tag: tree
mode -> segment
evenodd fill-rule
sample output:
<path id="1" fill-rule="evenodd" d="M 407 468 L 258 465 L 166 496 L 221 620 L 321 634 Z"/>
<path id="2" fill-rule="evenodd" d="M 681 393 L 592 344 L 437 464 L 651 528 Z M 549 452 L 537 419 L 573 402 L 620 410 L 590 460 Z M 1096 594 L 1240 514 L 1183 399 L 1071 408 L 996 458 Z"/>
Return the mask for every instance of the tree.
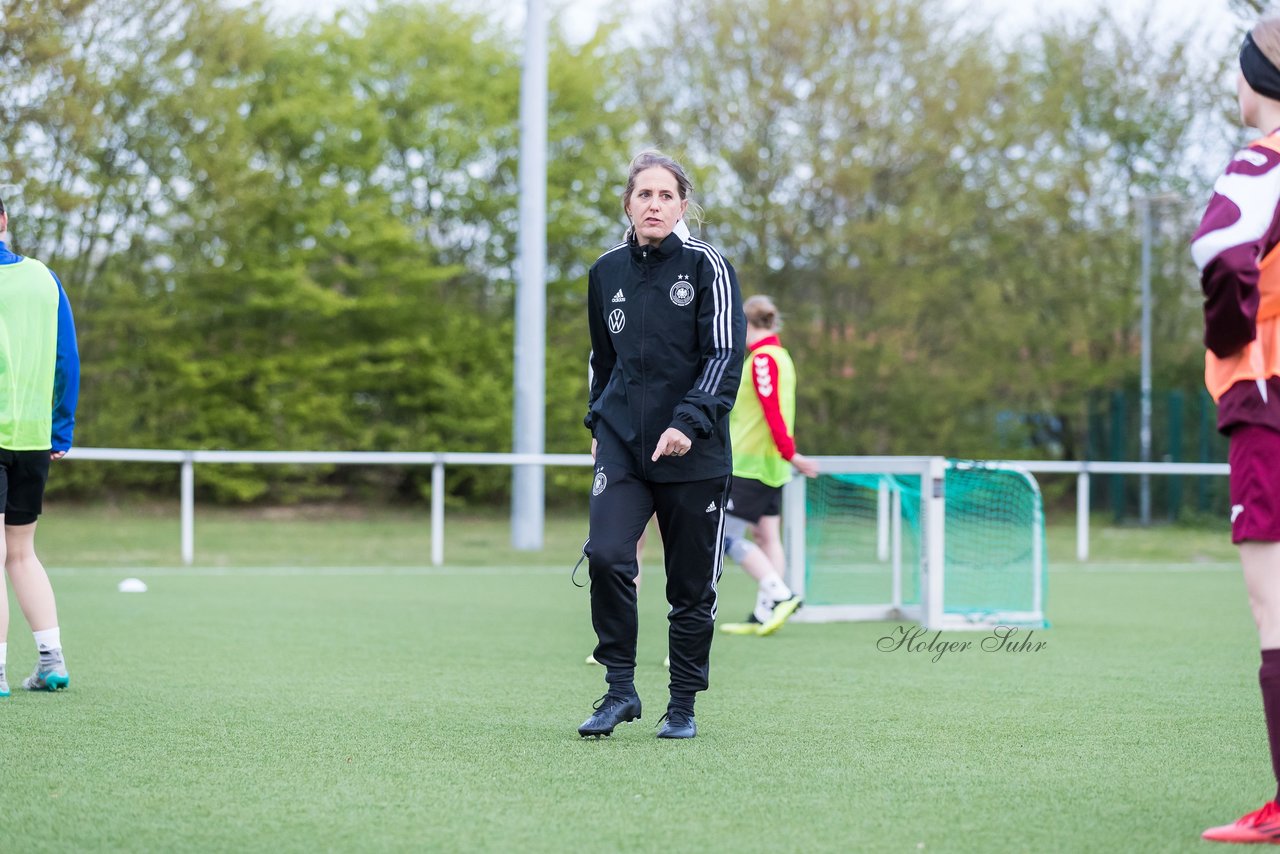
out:
<path id="1" fill-rule="evenodd" d="M 1045 413 L 1063 422 L 1066 453 L 1075 453 L 1087 390 L 1120 381 L 1136 369 L 1136 234 L 1132 193 L 1188 189 L 1198 183 L 1186 145 L 1214 93 L 1210 69 L 1196 68 L 1187 54 L 1189 36 L 1152 38 L 1151 27 L 1131 36 L 1104 12 L 1087 22 L 1034 34 L 1009 48 L 937 0 L 839 0 L 806 6 L 754 0 L 671 7 L 675 42 L 660 76 L 640 76 L 636 109 L 651 105 L 645 126 L 657 142 L 684 152 L 701 176 L 715 237 L 739 268 L 745 291 L 771 292 L 793 321 L 786 334 L 801 370 L 800 407 L 805 446 L 828 453 L 939 453 L 988 456 L 1006 452 L 994 429 L 998 409 L 1016 416 Z M 1005 439 L 1020 452 L 1030 437 L 1030 425 Z M 1176 313 L 1181 329 L 1192 328 L 1184 301 Z"/>
<path id="2" fill-rule="evenodd" d="M 6 19 L 8 37 L 41 47 L 25 123 L 14 128 L 11 150 L 28 155 L 27 194 L 57 199 L 29 218 L 27 245 L 61 267 L 79 317 L 85 372 L 79 443 L 144 447 L 493 450 L 509 447 L 519 50 L 492 17 L 440 3 L 402 3 L 275 27 L 258 9 L 154 0 L 134 9 L 103 1 L 56 6 L 63 29 L 26 17 Z M 607 172 L 618 169 L 625 121 L 605 104 L 614 58 L 602 35 L 583 46 L 556 45 L 553 53 L 549 241 L 551 323 L 570 332 L 552 337 L 549 403 L 551 446 L 582 448 L 586 342 L 580 293 L 586 266 L 614 236 L 616 219 L 601 209 Z M 284 482 L 277 472 L 218 466 L 201 475 L 202 488 L 219 498 L 242 500 L 339 495 L 366 484 L 380 493 L 415 497 L 425 489 L 423 471 L 368 473 L 306 469 Z M 482 469 L 451 479 L 450 490 L 473 497 L 502 491 L 506 473 Z M 121 489 L 172 473 L 131 470 L 112 479 Z M 98 487 L 106 475 L 85 475 L 73 488 Z M 58 100 L 68 80 L 78 97 Z"/>

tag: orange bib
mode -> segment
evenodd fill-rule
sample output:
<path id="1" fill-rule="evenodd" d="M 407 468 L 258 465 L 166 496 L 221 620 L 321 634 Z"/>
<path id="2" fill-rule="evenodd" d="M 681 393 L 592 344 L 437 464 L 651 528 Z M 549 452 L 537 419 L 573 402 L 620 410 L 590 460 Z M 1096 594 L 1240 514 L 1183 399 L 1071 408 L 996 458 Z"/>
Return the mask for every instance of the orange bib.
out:
<path id="1" fill-rule="evenodd" d="M 1239 351 L 1225 358 L 1220 358 L 1206 350 L 1205 377 L 1206 386 L 1216 402 L 1237 382 L 1263 380 L 1280 374 L 1280 326 L 1276 322 L 1280 315 L 1280 266 L 1276 265 L 1278 245 L 1270 250 L 1259 262 L 1259 306 L 1255 321 L 1256 338 Z M 1251 143 L 1251 147 L 1265 147 L 1280 154 L 1280 138 L 1270 136 Z"/>

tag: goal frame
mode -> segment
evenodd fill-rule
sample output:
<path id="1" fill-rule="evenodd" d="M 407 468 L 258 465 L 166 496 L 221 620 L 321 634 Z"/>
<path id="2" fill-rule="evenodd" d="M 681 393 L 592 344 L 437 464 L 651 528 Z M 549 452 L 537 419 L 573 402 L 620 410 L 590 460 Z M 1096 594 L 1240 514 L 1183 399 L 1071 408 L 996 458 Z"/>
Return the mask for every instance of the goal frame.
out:
<path id="1" fill-rule="evenodd" d="M 877 503 L 878 559 L 891 563 L 892 581 L 891 601 L 885 603 L 806 605 L 791 618 L 799 622 L 875 621 L 912 620 L 929 630 L 985 630 L 998 625 L 1047 625 L 1044 615 L 1043 510 L 1038 483 L 1030 472 L 1018 466 L 1002 464 L 994 468 L 1023 476 L 1041 506 L 1028 532 L 1032 539 L 1032 610 L 995 612 L 975 619 L 966 615 L 946 612 L 945 594 L 946 550 L 946 472 L 953 469 L 982 468 L 983 464 L 932 456 L 909 457 L 835 456 L 816 458 L 822 475 L 860 474 L 912 476 L 920 478 L 920 493 L 919 604 L 903 604 L 902 595 L 904 571 L 901 543 L 902 531 L 901 492 L 882 481 Z M 795 477 L 783 488 L 783 525 L 788 587 L 804 598 L 807 578 L 806 527 L 806 495 L 809 478 Z"/>

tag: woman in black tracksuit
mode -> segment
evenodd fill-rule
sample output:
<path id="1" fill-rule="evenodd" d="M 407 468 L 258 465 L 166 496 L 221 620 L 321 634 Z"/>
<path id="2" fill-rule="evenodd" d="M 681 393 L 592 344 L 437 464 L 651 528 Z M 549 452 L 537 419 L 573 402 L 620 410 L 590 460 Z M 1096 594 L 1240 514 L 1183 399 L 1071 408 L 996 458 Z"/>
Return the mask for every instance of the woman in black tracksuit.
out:
<path id="1" fill-rule="evenodd" d="M 593 435 L 594 474 L 590 507 L 589 558 L 593 625 L 599 641 L 593 656 L 607 669 L 608 691 L 579 731 L 582 736 L 609 735 L 618 723 L 639 719 L 642 707 L 633 682 L 637 639 L 636 544 L 651 514 L 656 513 L 664 544 L 669 610 L 670 700 L 659 738 L 694 737 L 694 694 L 706 688 L 722 550 L 723 506 L 732 465 L 727 416 L 735 400 L 743 361 L 745 325 L 735 271 L 712 246 L 691 236 L 684 220 L 691 184 L 679 163 L 655 151 L 645 151 L 632 160 L 622 204 L 631 224 L 625 240 L 600 257 L 589 272 L 588 307 L 593 373 L 586 425 Z"/>

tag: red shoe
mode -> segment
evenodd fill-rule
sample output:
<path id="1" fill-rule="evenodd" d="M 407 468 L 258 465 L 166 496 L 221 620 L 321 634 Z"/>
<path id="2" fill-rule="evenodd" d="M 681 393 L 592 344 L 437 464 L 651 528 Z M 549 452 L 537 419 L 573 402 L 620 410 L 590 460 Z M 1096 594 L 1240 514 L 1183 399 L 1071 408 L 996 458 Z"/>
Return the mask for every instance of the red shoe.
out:
<path id="1" fill-rule="evenodd" d="M 1280 805 L 1275 801 L 1269 801 L 1261 808 L 1240 818 L 1232 824 L 1211 828 L 1203 832 L 1202 838 L 1207 840 L 1237 843 L 1261 843 L 1280 844 Z"/>

